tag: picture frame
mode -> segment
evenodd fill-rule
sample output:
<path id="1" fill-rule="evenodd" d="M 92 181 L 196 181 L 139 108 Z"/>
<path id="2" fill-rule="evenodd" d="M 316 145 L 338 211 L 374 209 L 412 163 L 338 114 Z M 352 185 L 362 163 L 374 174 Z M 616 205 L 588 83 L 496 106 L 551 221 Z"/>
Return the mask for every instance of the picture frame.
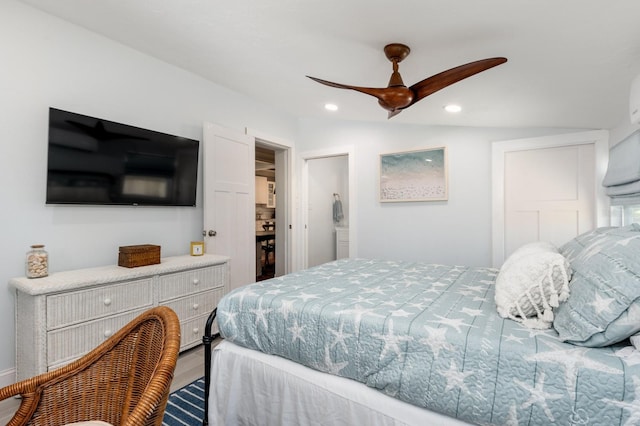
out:
<path id="1" fill-rule="evenodd" d="M 381 154 L 380 159 L 379 202 L 386 202 L 448 201 L 448 160 L 446 147 L 431 148 L 400 152 Z"/>
<path id="2" fill-rule="evenodd" d="M 202 256 L 204 253 L 204 242 L 202 241 L 192 241 L 190 244 L 190 255 L 193 256 Z"/>

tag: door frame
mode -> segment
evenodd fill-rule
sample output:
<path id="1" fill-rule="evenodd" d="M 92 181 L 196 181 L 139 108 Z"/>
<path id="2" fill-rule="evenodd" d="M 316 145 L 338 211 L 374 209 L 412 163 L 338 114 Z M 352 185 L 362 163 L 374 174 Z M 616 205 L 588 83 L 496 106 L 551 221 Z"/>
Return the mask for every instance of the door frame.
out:
<path id="1" fill-rule="evenodd" d="M 277 252 L 276 261 L 276 276 L 285 275 L 295 270 L 295 265 L 292 253 L 295 253 L 295 226 L 292 220 L 295 216 L 294 211 L 294 204 L 292 200 L 294 189 L 292 174 L 293 170 L 294 148 L 292 141 L 268 135 L 253 128 L 245 128 L 246 135 L 254 137 L 255 144 L 275 150 L 276 156 L 276 183 L 277 187 L 276 208 L 276 248 Z"/>
<path id="2" fill-rule="evenodd" d="M 595 198 L 594 214 L 596 218 L 596 226 L 607 226 L 609 222 L 609 200 L 601 184 L 605 174 L 608 162 L 609 142 L 609 133 L 605 130 L 590 131 L 495 142 L 492 143 L 492 262 L 494 267 L 499 267 L 505 259 L 504 239 L 505 235 L 505 217 L 504 180 L 505 154 L 509 152 L 550 148 L 579 145 L 594 144 L 595 159 L 594 200 Z"/>
<path id="3" fill-rule="evenodd" d="M 308 207 L 309 203 L 308 184 L 309 178 L 308 161 L 318 159 L 340 156 L 347 156 L 348 168 L 348 188 L 349 192 L 348 196 L 349 210 L 349 257 L 357 257 L 357 193 L 355 161 L 355 149 L 353 145 L 347 145 L 312 151 L 305 152 L 300 154 L 300 162 L 299 166 L 301 181 L 301 196 L 299 214 L 299 221 L 302 232 L 298 234 L 300 250 L 298 250 L 297 264 L 302 269 L 308 268 Z"/>

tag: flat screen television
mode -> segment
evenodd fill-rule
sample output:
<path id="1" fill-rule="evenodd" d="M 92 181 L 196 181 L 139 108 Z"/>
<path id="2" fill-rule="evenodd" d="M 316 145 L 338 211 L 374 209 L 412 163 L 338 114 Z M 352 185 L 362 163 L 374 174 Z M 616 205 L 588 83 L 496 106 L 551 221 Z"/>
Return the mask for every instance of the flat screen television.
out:
<path id="1" fill-rule="evenodd" d="M 49 108 L 48 161 L 46 204 L 132 205 L 177 206 L 195 206 L 199 145 L 199 141 L 167 134 L 57 109 Z"/>

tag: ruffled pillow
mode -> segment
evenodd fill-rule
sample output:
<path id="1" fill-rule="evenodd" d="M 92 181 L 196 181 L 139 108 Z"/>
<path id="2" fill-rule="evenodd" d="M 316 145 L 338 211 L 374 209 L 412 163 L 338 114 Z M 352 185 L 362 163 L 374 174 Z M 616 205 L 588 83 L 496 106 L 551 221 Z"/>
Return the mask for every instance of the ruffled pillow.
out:
<path id="1" fill-rule="evenodd" d="M 554 317 L 553 308 L 558 307 L 560 303 L 569 297 L 569 280 L 571 276 L 571 270 L 568 262 L 552 244 L 544 242 L 529 243 L 515 251 L 505 262 L 501 268 L 496 280 L 495 299 L 498 313 L 504 318 L 509 318 L 521 323 L 526 327 L 537 329 L 547 329 L 551 327 Z"/>

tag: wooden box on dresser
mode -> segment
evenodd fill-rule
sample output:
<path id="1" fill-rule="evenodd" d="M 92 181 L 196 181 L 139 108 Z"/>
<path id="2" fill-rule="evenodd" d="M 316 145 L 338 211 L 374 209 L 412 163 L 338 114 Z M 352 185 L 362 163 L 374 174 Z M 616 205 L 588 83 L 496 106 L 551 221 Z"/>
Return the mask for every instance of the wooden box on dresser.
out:
<path id="1" fill-rule="evenodd" d="M 162 305 L 171 307 L 179 316 L 181 327 L 181 351 L 201 343 L 207 316 L 215 307 L 222 296 L 229 291 L 229 257 L 205 254 L 201 256 L 179 256 L 162 258 L 160 264 L 131 268 L 120 267 L 115 265 L 54 273 L 45 278 L 31 279 L 24 277 L 11 279 L 10 284 L 16 290 L 15 307 L 17 380 L 22 380 L 67 364 L 91 350 L 138 315 L 151 307 Z"/>

